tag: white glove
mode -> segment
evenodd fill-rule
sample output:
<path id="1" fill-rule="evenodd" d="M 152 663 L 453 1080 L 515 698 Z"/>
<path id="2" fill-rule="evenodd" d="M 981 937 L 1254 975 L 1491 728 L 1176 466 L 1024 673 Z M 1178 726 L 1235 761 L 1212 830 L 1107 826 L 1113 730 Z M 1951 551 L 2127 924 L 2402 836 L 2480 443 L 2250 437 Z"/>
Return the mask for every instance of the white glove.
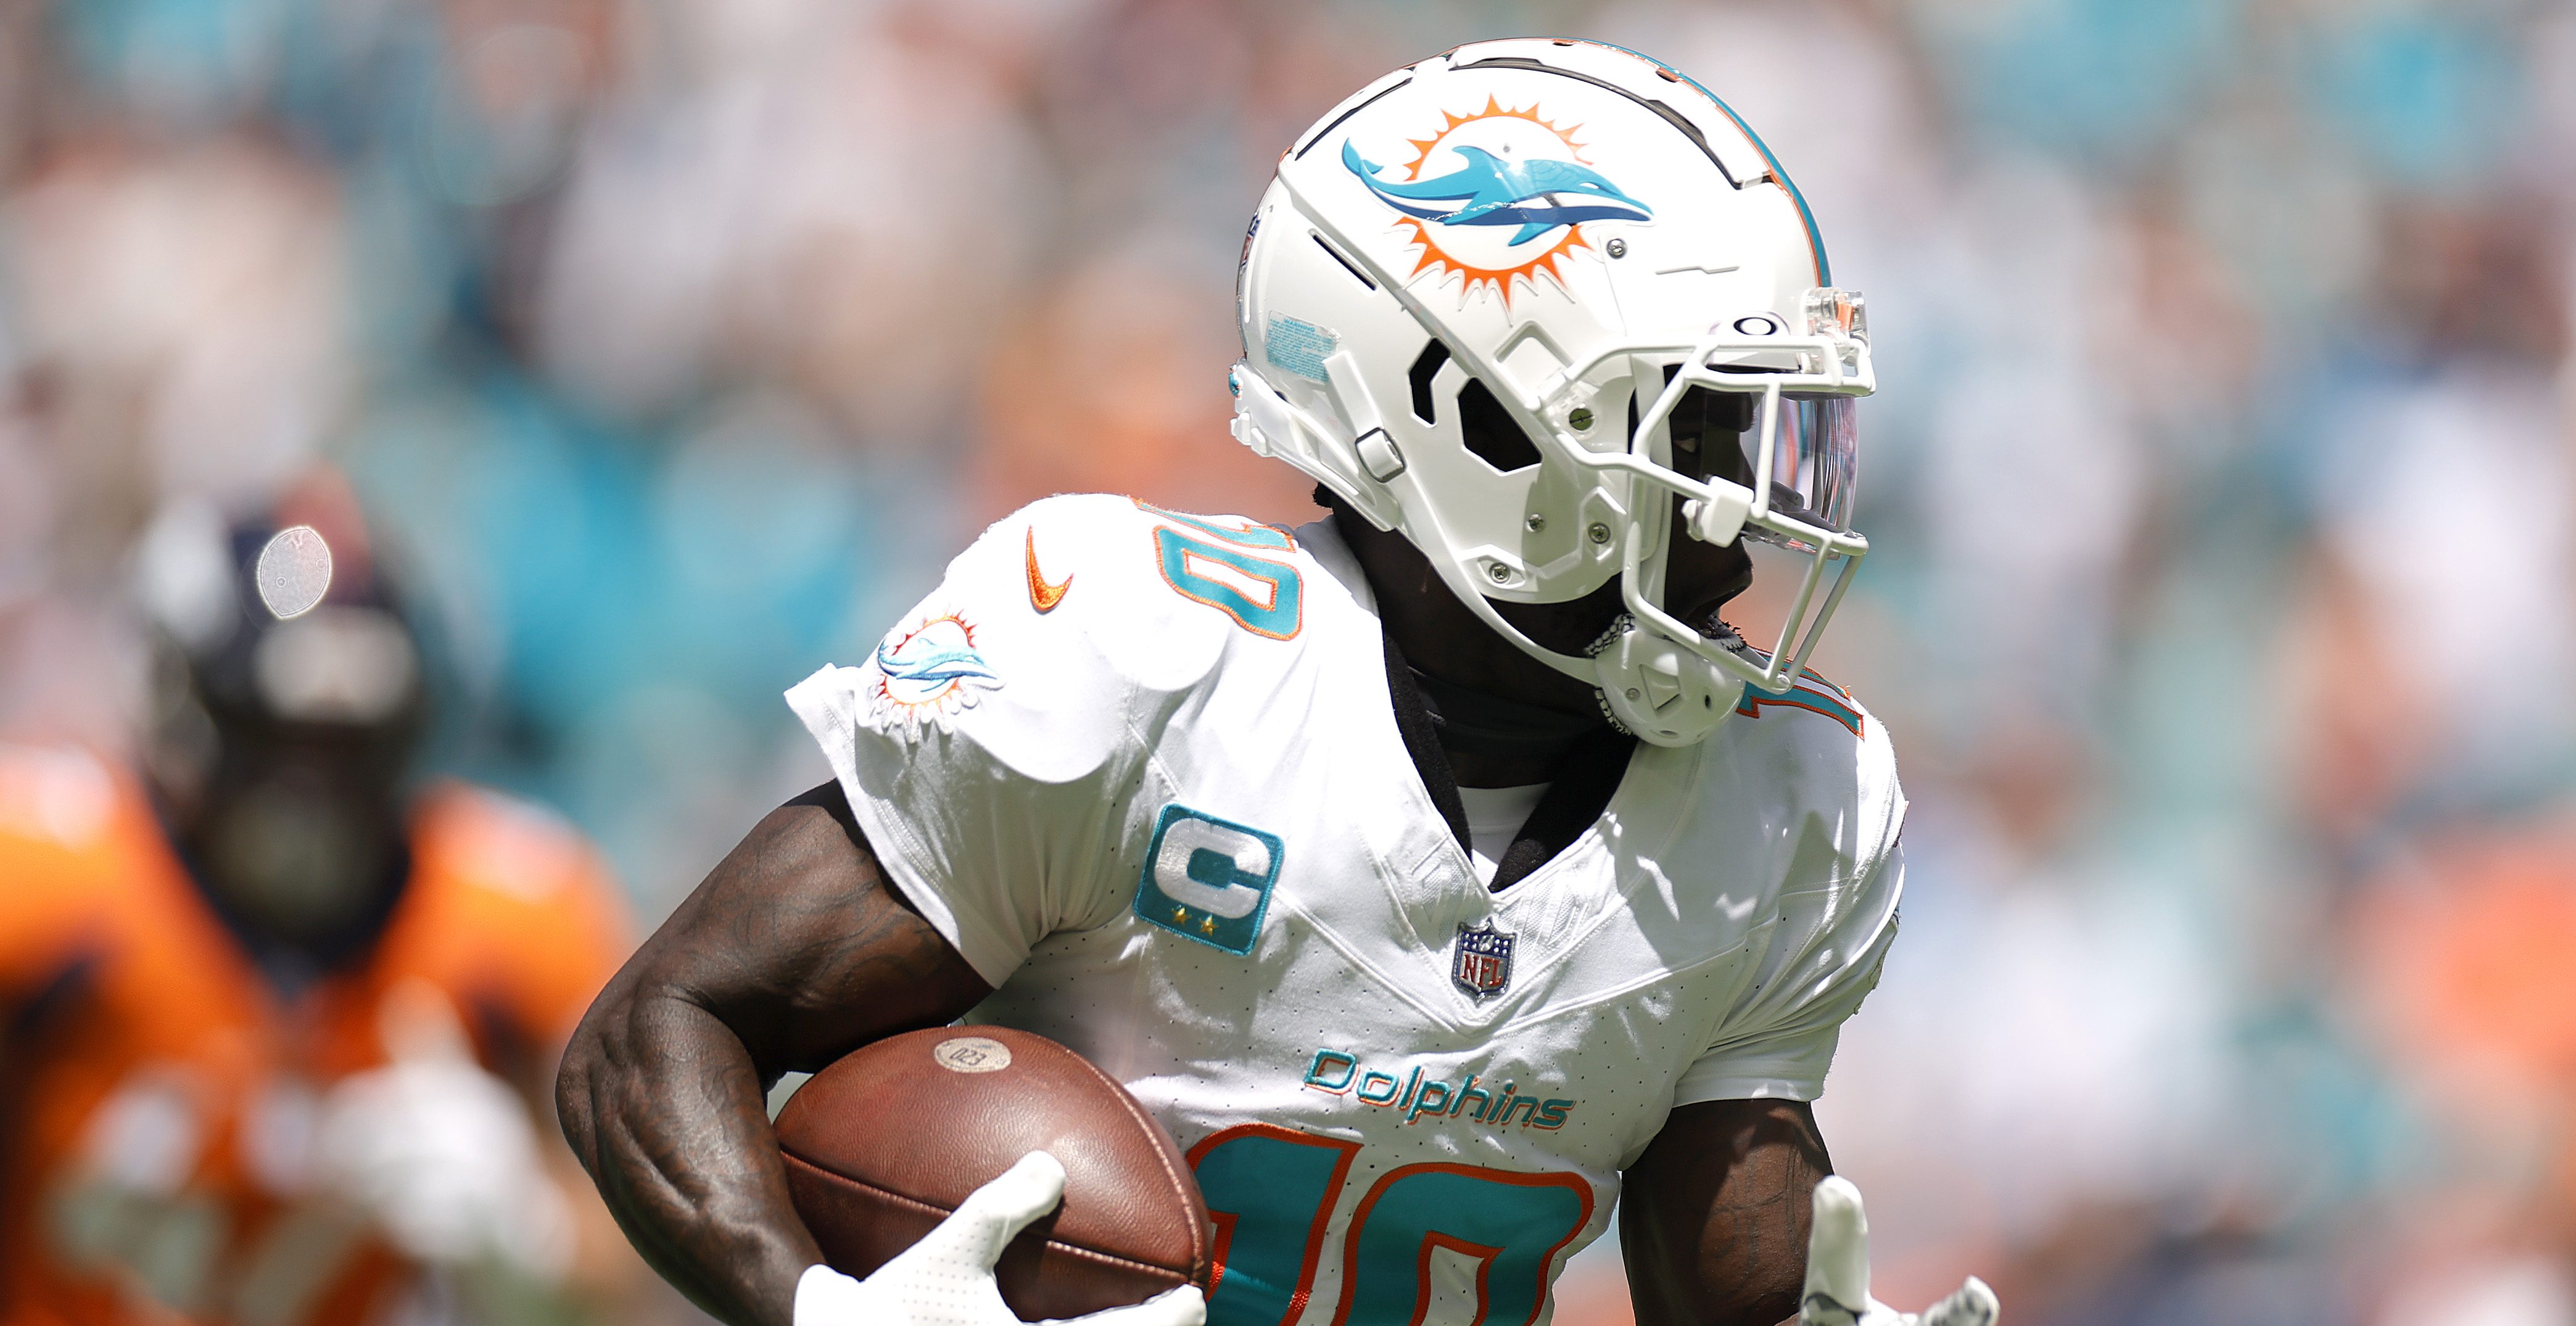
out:
<path id="1" fill-rule="evenodd" d="M 1859 1189 L 1847 1180 L 1835 1175 L 1820 1182 L 1813 1193 L 1813 1219 L 1807 1270 L 1799 1320 L 1802 1326 L 1992 1326 L 1999 1314 L 1999 1303 L 1989 1287 L 1972 1275 L 1963 1286 L 1922 1314 L 1900 1313 L 1870 1297 L 1866 1218 Z"/>
<path id="2" fill-rule="evenodd" d="M 383 1022 L 394 1063 L 340 1080 L 324 1097 L 316 1141 L 319 1173 L 326 1184 L 370 1215 L 404 1256 L 432 1265 L 456 1265 L 497 1259 L 546 1277 L 559 1272 L 569 1257 L 570 1218 L 561 1194 L 546 1176 L 529 1110 L 516 1090 L 478 1065 L 451 1005 L 435 991 L 421 985 L 390 996 Z"/>
<path id="3" fill-rule="evenodd" d="M 938 1227 L 862 1281 L 818 1264 L 805 1270 L 797 1285 L 792 1326 L 1023 1326 L 1001 1297 L 992 1269 L 1012 1237 L 1061 1201 L 1065 1175 L 1061 1164 L 1045 1151 L 1032 1152 L 999 1177 L 976 1190 Z M 1137 1305 L 1107 1310 L 1070 1320 L 1089 1326 L 1203 1326 L 1206 1306 L 1197 1287 L 1184 1285 Z"/>

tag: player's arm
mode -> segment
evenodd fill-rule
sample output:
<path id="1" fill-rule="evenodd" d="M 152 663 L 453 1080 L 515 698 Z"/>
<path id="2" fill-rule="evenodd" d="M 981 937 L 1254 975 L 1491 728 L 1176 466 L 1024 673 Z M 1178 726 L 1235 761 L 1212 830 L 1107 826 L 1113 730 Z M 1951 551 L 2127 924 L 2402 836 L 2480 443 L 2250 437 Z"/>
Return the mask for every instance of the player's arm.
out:
<path id="1" fill-rule="evenodd" d="M 1705 1101 L 1675 1108 L 1662 1131 L 1624 1176 L 1620 1236 L 1639 1326 L 1768 1326 L 1797 1317 L 1810 1229 L 1810 1194 L 1832 1166 L 1809 1104 L 1781 1099 Z"/>
<path id="2" fill-rule="evenodd" d="M 557 1102 L 566 1136 L 631 1240 L 656 1269 L 706 1309 L 726 1321 L 790 1326 L 799 1274 L 822 1257 L 793 1210 L 765 1105 L 765 1088 L 785 1071 L 817 1069 L 868 1040 L 952 1020 L 990 993 L 988 984 L 887 884 L 838 787 L 828 785 L 782 806 L 763 820 L 612 979 L 571 1039 L 558 1082 Z"/>
<path id="3" fill-rule="evenodd" d="M 1830 1162 L 1808 1104 L 1778 1098 L 1703 1102 L 1679 1107 L 1627 1176 L 1621 1206 L 1621 1235 L 1637 1322 L 1651 1326 L 1993 1326 L 1999 1312 L 1993 1291 L 1975 1278 L 1919 1315 L 1897 1311 L 1870 1296 L 1866 1218 L 1858 1189 L 1830 1172 Z"/>

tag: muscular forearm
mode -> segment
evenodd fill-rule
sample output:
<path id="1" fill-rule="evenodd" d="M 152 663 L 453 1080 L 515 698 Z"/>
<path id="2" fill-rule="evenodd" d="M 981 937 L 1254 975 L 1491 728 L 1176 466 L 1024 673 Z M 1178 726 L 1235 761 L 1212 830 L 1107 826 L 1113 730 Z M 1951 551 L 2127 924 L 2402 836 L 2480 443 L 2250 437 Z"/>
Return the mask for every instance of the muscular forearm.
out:
<path id="1" fill-rule="evenodd" d="M 889 887 L 836 788 L 825 786 L 773 812 L 739 845 L 609 984 L 572 1038 L 557 1085 L 558 1106 L 567 1139 L 638 1250 L 661 1274 L 712 1313 L 733 1323 L 789 1326 L 797 1277 L 821 1258 L 793 1209 L 765 1104 L 764 1083 L 785 1070 L 816 1070 L 868 1040 L 954 1019 L 991 992 L 970 966 Z"/>
<path id="2" fill-rule="evenodd" d="M 793 1214 L 757 1071 L 746 1047 L 713 1014 L 683 998 L 667 994 L 627 999 L 612 1010 L 604 999 L 566 1057 L 557 1096 L 567 1138 L 635 1247 L 657 1271 L 706 1310 L 727 1322 L 783 1326 L 790 1322 L 795 1278 L 821 1257 L 813 1240 Z"/>

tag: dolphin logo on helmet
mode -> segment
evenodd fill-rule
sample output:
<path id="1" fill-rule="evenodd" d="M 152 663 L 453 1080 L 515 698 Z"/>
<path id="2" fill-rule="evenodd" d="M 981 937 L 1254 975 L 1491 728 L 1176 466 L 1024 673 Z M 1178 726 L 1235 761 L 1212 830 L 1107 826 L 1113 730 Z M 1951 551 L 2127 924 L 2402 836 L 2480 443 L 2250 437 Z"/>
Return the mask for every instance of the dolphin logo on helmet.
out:
<path id="1" fill-rule="evenodd" d="M 1508 162 L 1481 147 L 1463 145 L 1453 148 L 1468 164 L 1453 173 L 1416 183 L 1390 183 L 1378 178 L 1379 165 L 1366 161 L 1347 139 L 1340 154 L 1344 165 L 1382 199 L 1400 211 L 1444 225 L 1521 226 L 1508 243 L 1518 247 L 1555 228 L 1589 220 L 1644 220 L 1652 217 L 1652 209 L 1629 196 L 1601 174 L 1575 162 L 1541 159 Z M 1452 208 L 1426 205 L 1439 202 L 1456 203 Z"/>

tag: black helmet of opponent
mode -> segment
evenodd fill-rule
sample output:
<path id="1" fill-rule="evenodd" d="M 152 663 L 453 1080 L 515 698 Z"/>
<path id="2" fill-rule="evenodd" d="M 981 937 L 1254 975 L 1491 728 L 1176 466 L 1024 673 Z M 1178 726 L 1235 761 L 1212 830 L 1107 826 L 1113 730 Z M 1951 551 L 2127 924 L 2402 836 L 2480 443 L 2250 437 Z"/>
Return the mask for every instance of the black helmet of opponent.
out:
<path id="1" fill-rule="evenodd" d="M 354 499 L 337 475 L 322 471 L 295 485 L 283 500 L 252 518 L 227 522 L 204 506 L 173 506 L 156 519 L 139 552 L 137 585 L 154 641 L 152 712 L 146 739 L 146 768 L 173 842 L 214 908 L 273 975 L 291 984 L 329 970 L 367 948 L 390 916 L 409 870 L 404 787 L 427 715 L 421 648 Z"/>

